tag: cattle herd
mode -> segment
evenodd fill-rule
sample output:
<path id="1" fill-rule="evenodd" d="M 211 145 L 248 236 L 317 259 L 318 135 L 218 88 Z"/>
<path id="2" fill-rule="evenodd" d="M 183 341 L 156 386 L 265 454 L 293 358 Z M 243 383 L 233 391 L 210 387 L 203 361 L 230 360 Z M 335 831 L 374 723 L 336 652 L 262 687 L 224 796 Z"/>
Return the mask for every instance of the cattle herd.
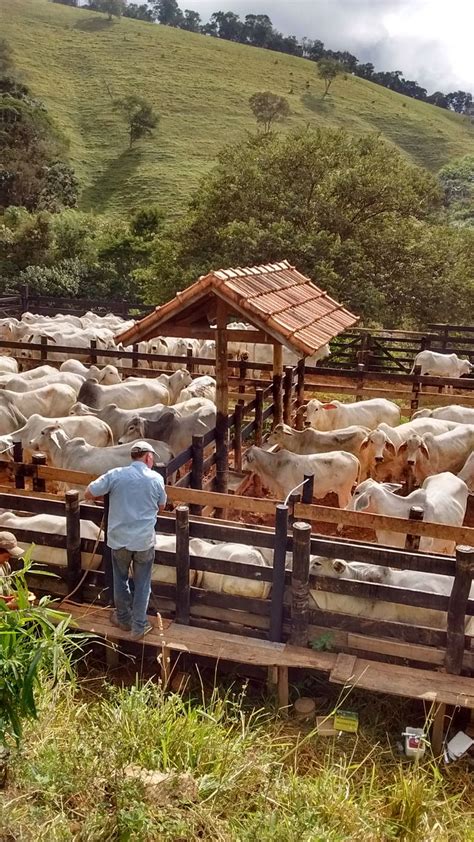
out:
<path id="1" fill-rule="evenodd" d="M 193 437 L 215 428 L 215 379 L 196 368 L 195 378 L 175 360 L 158 365 L 170 373 L 153 376 L 123 378 L 113 358 L 100 358 L 100 350 L 123 349 L 114 338 L 132 324 L 114 316 L 99 317 L 89 312 L 82 317 L 71 316 L 43 317 L 24 314 L 21 320 L 0 319 L 0 338 L 25 344 L 16 354 L 21 360 L 34 360 L 38 352 L 28 346 L 46 336 L 52 347 L 88 348 L 94 338 L 97 350 L 97 365 L 86 366 L 63 351 L 51 351 L 58 368 L 42 364 L 19 373 L 16 359 L 0 355 L 0 449 L 4 459 L 11 459 L 14 442 L 21 442 L 26 462 L 35 450 L 45 453 L 50 466 L 96 474 L 128 463 L 131 445 L 137 438 L 149 441 L 164 464 L 190 445 Z M 389 400 L 377 398 L 353 403 L 309 401 L 306 406 L 306 428 L 300 431 L 279 423 L 263 447 L 251 446 L 245 454 L 245 465 L 273 495 L 283 499 L 308 476 L 314 477 L 314 497 L 320 500 L 333 491 L 341 508 L 407 518 L 411 506 L 422 506 L 426 521 L 457 526 L 463 525 L 469 493 L 474 493 L 474 409 L 457 405 L 419 410 L 407 423 L 400 423 L 400 408 Z M 312 557 L 312 573 L 377 582 L 438 593 L 449 593 L 453 581 L 448 577 Z M 319 608 L 375 616 L 411 623 L 418 609 L 363 600 L 314 590 L 311 595 Z M 273 558 L 268 551 L 238 544 L 217 544 L 192 538 L 190 554 L 270 566 Z M 268 597 L 269 583 L 194 570 L 193 584 L 207 589 L 260 598 Z M 160 338 L 140 344 L 139 351 L 167 355 L 185 355 L 190 346 L 194 357 L 215 358 L 214 342 Z M 65 519 L 43 515 L 21 516 L 5 511 L 0 513 L 0 527 L 65 534 Z M 453 377 L 470 373 L 471 365 L 453 367 L 453 356 L 422 352 L 418 363 L 427 367 L 435 375 L 434 358 L 446 357 L 445 365 Z M 266 362 L 267 346 L 231 343 L 231 351 L 236 357 Z M 420 550 L 453 555 L 453 540 L 422 537 Z M 36 560 L 65 564 L 65 550 L 36 547 Z M 382 545 L 404 547 L 405 535 L 384 530 L 375 536 Z M 438 627 L 446 626 L 439 612 L 425 610 L 421 623 Z M 175 581 L 174 569 L 165 565 L 157 565 L 153 578 L 163 581 Z M 175 551 L 174 537 L 157 535 L 156 548 L 166 553 Z M 81 536 L 96 540 L 101 532 L 92 522 L 81 521 Z M 409 471 L 419 487 L 406 496 L 399 496 Z M 91 558 L 83 553 L 83 566 L 91 564 Z M 324 347 L 318 358 L 330 352 Z M 234 323 L 240 330 L 248 326 Z"/>

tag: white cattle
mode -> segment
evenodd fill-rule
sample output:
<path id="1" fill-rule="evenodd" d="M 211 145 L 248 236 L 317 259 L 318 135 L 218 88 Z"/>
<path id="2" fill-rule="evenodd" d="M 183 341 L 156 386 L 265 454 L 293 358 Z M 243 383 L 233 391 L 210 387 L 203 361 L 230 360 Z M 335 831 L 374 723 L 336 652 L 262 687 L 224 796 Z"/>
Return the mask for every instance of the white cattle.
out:
<path id="1" fill-rule="evenodd" d="M 258 474 L 267 487 L 280 498 L 284 498 L 297 486 L 301 484 L 306 476 L 314 476 L 314 489 L 313 496 L 320 499 L 332 492 L 337 494 L 340 508 L 346 506 L 350 499 L 352 488 L 357 481 L 359 472 L 359 461 L 354 455 L 341 451 L 335 451 L 325 454 L 303 455 L 282 451 L 275 453 L 268 452 L 257 446 L 251 446 L 246 454 L 247 464 L 252 472 Z"/>
<path id="2" fill-rule="evenodd" d="M 0 399 L 0 436 L 8 435 L 26 423 L 26 417 L 13 405 L 3 404 Z M 6 448 L 10 450 L 10 445 Z"/>
<path id="3" fill-rule="evenodd" d="M 415 357 L 412 369 L 410 373 L 414 372 L 415 366 L 421 366 L 421 374 L 449 378 L 459 378 L 463 375 L 468 375 L 473 371 L 473 366 L 469 360 L 459 358 L 456 353 L 448 354 L 439 353 L 429 350 L 424 350 L 417 354 Z"/>
<path id="4" fill-rule="evenodd" d="M 445 421 L 428 418 L 418 418 L 396 427 L 392 427 L 386 424 L 380 424 L 378 428 L 370 432 L 361 446 L 359 457 L 361 465 L 361 479 L 372 476 L 381 481 L 396 481 L 401 480 L 406 469 L 406 462 L 402 451 L 399 456 L 398 451 L 402 444 L 414 433 L 423 434 L 429 432 L 436 436 L 454 429 L 458 426 L 455 422 Z"/>
<path id="5" fill-rule="evenodd" d="M 12 512 L 6 511 L 0 511 L 0 527 L 14 532 L 18 530 L 28 530 L 44 534 L 61 535 L 66 535 L 66 521 L 65 517 L 41 514 L 25 516 L 19 516 Z M 46 563 L 63 567 L 67 566 L 67 553 L 65 549 L 34 544 L 32 552 L 33 561 L 40 563 Z M 88 539 L 95 542 L 102 539 L 102 533 L 99 526 L 88 520 L 80 520 L 80 532 L 81 538 Z M 81 552 L 81 560 L 82 568 L 96 570 L 100 566 L 102 559 L 101 553 L 96 549 L 95 553 Z M 18 541 L 19 546 L 26 551 L 31 546 L 31 542 Z"/>
<path id="6" fill-rule="evenodd" d="M 6 385 L 8 390 L 20 393 L 30 392 L 36 390 L 53 383 L 62 383 L 68 385 L 78 393 L 84 381 L 84 377 L 80 375 L 67 372 L 57 372 L 54 374 L 48 375 L 42 378 L 36 379 L 25 379 L 22 375 L 18 375 L 10 379 Z"/>
<path id="7" fill-rule="evenodd" d="M 115 441 L 118 441 L 124 432 L 127 425 L 139 412 L 140 417 L 146 418 L 157 419 L 165 412 L 176 413 L 176 408 L 161 404 L 156 404 L 149 407 L 137 409 L 123 409 L 116 406 L 116 404 L 109 404 L 99 410 L 93 409 L 83 404 L 75 403 L 69 414 L 77 416 L 84 416 L 93 415 L 106 423 L 111 428 Z"/>
<path id="8" fill-rule="evenodd" d="M 130 452 L 134 443 L 103 448 L 87 444 L 84 438 L 69 438 L 66 432 L 57 425 L 50 425 L 43 429 L 37 437 L 31 443 L 33 448 L 45 453 L 51 465 L 55 467 L 85 472 L 90 474 L 99 475 L 113 468 L 129 465 L 131 461 Z M 172 453 L 169 447 L 162 442 L 149 441 L 157 455 L 157 461 L 167 463 L 172 459 Z"/>
<path id="9" fill-rule="evenodd" d="M 62 428 L 70 438 L 79 436 L 85 438 L 88 443 L 100 447 L 112 446 L 114 442 L 110 427 L 104 422 L 93 416 L 68 416 L 51 419 L 34 413 L 23 426 L 9 434 L 0 436 L 0 452 L 8 452 L 12 450 L 14 443 L 18 442 L 22 444 L 24 462 L 31 456 L 32 451 L 40 449 L 34 447 L 33 442 L 44 427 L 54 424 Z"/>
<path id="10" fill-rule="evenodd" d="M 203 340 L 200 345 L 200 347 L 197 356 L 201 358 L 209 359 L 214 361 L 216 358 L 216 345 L 215 340 Z M 204 375 L 209 374 L 212 369 L 207 365 L 201 364 L 197 366 L 196 370 L 200 375 Z"/>
<path id="11" fill-rule="evenodd" d="M 216 380 L 208 375 L 196 377 L 190 385 L 183 389 L 177 399 L 178 402 L 182 402 L 187 401 L 193 398 L 205 398 L 214 402 L 215 404 L 216 396 Z"/>
<path id="12" fill-rule="evenodd" d="M 369 429 L 365 427 L 354 426 L 330 432 L 321 432 L 309 427 L 301 431 L 294 430 L 287 424 L 278 424 L 267 440 L 269 445 L 278 445 L 285 450 L 303 455 L 340 450 L 358 455 L 361 445 L 366 439 Z"/>
<path id="13" fill-rule="evenodd" d="M 312 557 L 310 571 L 312 575 L 374 583 L 399 588 L 405 588 L 416 593 L 422 592 L 450 596 L 453 584 L 453 577 L 409 570 L 403 570 L 357 562 L 347 562 L 340 559 L 330 559 L 322 557 Z M 446 612 L 414 606 L 404 603 L 386 602 L 380 599 L 333 593 L 317 588 L 310 588 L 310 596 L 319 610 L 328 611 L 363 617 L 372 620 L 382 620 L 440 629 L 445 629 L 447 622 Z M 466 634 L 473 634 L 474 629 L 473 617 L 468 617 L 466 621 Z M 474 584 L 470 593 L 470 600 L 474 599 Z"/>
<path id="14" fill-rule="evenodd" d="M 467 407 L 460 405 L 450 405 L 450 406 L 435 408 L 434 409 L 424 408 L 419 410 L 413 414 L 412 419 L 425 418 L 430 418 L 440 420 L 445 420 L 462 424 L 474 424 L 474 407 Z"/>
<path id="15" fill-rule="evenodd" d="M 191 445 L 194 436 L 203 436 L 215 427 L 216 417 L 216 409 L 212 408 L 198 409 L 193 413 L 183 417 L 169 411 L 162 414 L 158 420 L 146 419 L 137 414 L 127 425 L 118 442 L 120 444 L 129 442 L 139 439 L 151 439 L 163 441 L 168 444 L 175 455 L 182 452 Z"/>
<path id="16" fill-rule="evenodd" d="M 474 450 L 474 425 L 457 425 L 456 428 L 435 437 L 432 433 L 426 433 L 422 436 L 414 433 L 398 448 L 398 455 L 406 459 L 406 464 L 414 467 L 415 475 L 419 482 L 428 476 L 445 471 L 456 473 L 460 471 L 468 457 Z"/>
<path id="17" fill-rule="evenodd" d="M 426 479 L 421 488 L 414 491 L 406 497 L 401 497 L 393 492 L 401 488 L 399 484 L 387 484 L 379 483 L 369 478 L 357 486 L 346 508 L 352 511 L 372 513 L 408 519 L 411 506 L 419 506 L 423 508 L 423 521 L 442 523 L 452 526 L 462 526 L 467 505 L 468 489 L 465 482 L 449 472 L 444 472 Z M 420 541 L 420 551 L 453 555 L 455 546 L 451 539 L 422 537 Z M 406 534 L 376 529 L 377 542 L 389 546 L 404 547 Z"/>
<path id="18" fill-rule="evenodd" d="M 463 480 L 466 484 L 469 490 L 470 494 L 474 495 L 474 453 L 471 453 L 460 472 L 459 471 L 458 477 Z"/>
<path id="19" fill-rule="evenodd" d="M 113 385 L 121 382 L 121 377 L 116 366 L 108 364 L 101 368 L 94 365 L 87 367 L 78 360 L 70 359 L 61 364 L 60 371 L 69 372 L 82 375 L 86 379 L 95 379 L 99 383 L 103 385 Z"/>
<path id="20" fill-rule="evenodd" d="M 45 364 L 22 372 L 21 377 L 25 380 L 30 381 L 36 381 L 43 378 L 57 374 L 57 369 L 51 366 Z M 11 374 L 9 375 L 2 375 L 1 380 L 6 383 L 16 375 Z"/>
<path id="21" fill-rule="evenodd" d="M 0 372 L 5 373 L 18 373 L 18 364 L 16 360 L 11 357 L 0 355 Z"/>
<path id="22" fill-rule="evenodd" d="M 156 403 L 169 404 L 169 392 L 167 386 L 159 381 L 151 380 L 144 381 L 140 380 L 125 382 L 119 384 L 107 386 L 101 385 L 92 380 L 86 380 L 82 386 L 77 398 L 78 402 L 83 403 L 90 407 L 100 409 L 112 403 L 121 408 L 135 409 L 149 406 Z"/>
<path id="23" fill-rule="evenodd" d="M 337 400 L 333 400 L 327 403 L 323 403 L 316 399 L 311 399 L 308 403 L 306 409 L 306 418 L 312 427 L 321 431 L 332 431 L 355 425 L 363 426 L 373 429 L 383 422 L 393 426 L 398 424 L 400 420 L 400 410 L 398 406 L 390 401 L 382 398 L 375 398 L 364 401 L 344 404 Z"/>
<path id="24" fill-rule="evenodd" d="M 76 400 L 76 394 L 73 388 L 65 384 L 57 383 L 45 386 L 33 392 L 19 393 L 7 390 L 0 390 L 0 405 L 15 407 L 27 418 L 36 413 L 49 417 L 68 415 L 70 409 Z"/>

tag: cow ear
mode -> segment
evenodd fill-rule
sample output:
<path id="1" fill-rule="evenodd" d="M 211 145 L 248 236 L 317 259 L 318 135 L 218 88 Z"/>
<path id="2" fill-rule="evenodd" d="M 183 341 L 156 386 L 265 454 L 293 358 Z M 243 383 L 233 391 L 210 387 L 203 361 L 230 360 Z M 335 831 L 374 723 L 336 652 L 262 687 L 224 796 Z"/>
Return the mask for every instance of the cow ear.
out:
<path id="1" fill-rule="evenodd" d="M 336 573 L 342 574 L 346 569 L 346 565 L 344 561 L 340 559 L 337 559 L 333 560 L 333 569 L 334 569 Z"/>
<path id="2" fill-rule="evenodd" d="M 386 441 L 385 445 L 385 449 L 394 456 L 396 455 L 396 449 L 394 445 L 391 441 Z"/>
<path id="3" fill-rule="evenodd" d="M 354 507 L 354 511 L 362 511 L 368 508 L 370 504 L 370 493 L 367 492 L 357 497 L 355 501 Z"/>
<path id="4" fill-rule="evenodd" d="M 420 447 L 420 452 L 428 459 L 430 458 L 430 454 L 428 449 L 425 443 L 423 442 Z"/>
<path id="5" fill-rule="evenodd" d="M 398 450 L 398 454 L 403 453 L 407 450 L 407 444 L 408 443 L 404 442 L 399 446 Z"/>
<path id="6" fill-rule="evenodd" d="M 360 449 L 361 451 L 367 449 L 367 446 L 368 448 L 370 442 L 369 437 L 366 437 L 362 442 L 360 446 Z"/>
<path id="7" fill-rule="evenodd" d="M 51 439 L 57 447 L 61 447 L 60 443 L 59 430 L 54 430 L 51 435 Z"/>
<path id="8" fill-rule="evenodd" d="M 335 409 L 337 408 L 336 404 L 334 402 L 330 402 L 322 405 L 322 408 L 326 410 Z"/>
<path id="9" fill-rule="evenodd" d="M 391 492 L 395 493 L 403 488 L 403 484 L 401 483 L 392 483 L 386 482 L 388 483 L 383 483 L 384 488 Z"/>

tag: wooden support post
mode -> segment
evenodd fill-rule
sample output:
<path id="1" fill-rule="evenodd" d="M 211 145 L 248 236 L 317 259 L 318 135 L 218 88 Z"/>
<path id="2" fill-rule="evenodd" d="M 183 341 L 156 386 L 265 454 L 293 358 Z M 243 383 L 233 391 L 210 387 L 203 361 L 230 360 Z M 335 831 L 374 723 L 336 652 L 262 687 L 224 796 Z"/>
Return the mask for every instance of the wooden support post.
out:
<path id="1" fill-rule="evenodd" d="M 297 408 L 301 407 L 304 403 L 304 392 L 305 384 L 304 380 L 305 376 L 305 359 L 303 358 L 298 361 L 297 368 L 297 375 L 296 396 Z"/>
<path id="2" fill-rule="evenodd" d="M 285 583 L 285 569 L 289 511 L 288 506 L 281 504 L 277 504 L 275 514 L 275 538 L 273 558 L 273 575 L 272 582 L 270 628 L 269 635 L 270 640 L 276 642 L 280 642 L 282 638 L 283 618 L 283 603 Z"/>
<path id="3" fill-rule="evenodd" d="M 194 371 L 193 350 L 191 346 L 189 346 L 188 345 L 186 354 L 187 360 L 186 369 L 187 367 L 188 372 L 192 375 Z"/>
<path id="4" fill-rule="evenodd" d="M 291 366 L 285 366 L 283 402 L 283 420 L 285 424 L 291 424 L 292 399 L 293 393 L 293 370 Z"/>
<path id="5" fill-rule="evenodd" d="M 189 509 L 186 505 L 181 505 L 176 508 L 176 618 L 176 623 L 189 624 L 190 612 L 190 568 L 189 545 Z"/>
<path id="6" fill-rule="evenodd" d="M 25 479 L 24 468 L 23 463 L 17 468 L 15 470 L 15 487 L 18 489 L 25 489 Z M 13 458 L 15 463 L 21 463 L 23 462 L 23 450 L 21 442 L 14 442 L 13 449 Z"/>
<path id="7" fill-rule="evenodd" d="M 97 340 L 91 338 L 90 343 L 90 364 L 92 365 L 96 365 L 97 363 Z"/>
<path id="8" fill-rule="evenodd" d="M 304 476 L 305 482 L 302 488 L 302 504 L 312 504 L 313 499 L 314 485 L 314 475 Z"/>
<path id="9" fill-rule="evenodd" d="M 192 457 L 190 483 L 190 487 L 201 491 L 203 487 L 204 463 L 204 452 L 203 435 L 196 435 L 192 437 Z M 190 504 L 190 511 L 192 515 L 201 515 L 203 506 L 196 504 Z"/>
<path id="10" fill-rule="evenodd" d="M 289 526 L 292 527 L 295 521 L 295 516 L 294 514 L 295 506 L 302 501 L 301 493 L 297 492 L 293 492 L 290 496 L 288 501 L 289 507 Z"/>
<path id="11" fill-rule="evenodd" d="M 442 703 L 435 705 L 434 717 L 433 718 L 431 736 L 431 746 L 433 755 L 435 758 L 440 757 L 443 747 L 444 722 L 446 711 L 446 704 Z"/>
<path id="12" fill-rule="evenodd" d="M 357 375 L 355 398 L 356 402 L 363 400 L 364 380 L 365 365 L 362 361 L 357 364 L 357 369 L 358 377 Z"/>
<path id="13" fill-rule="evenodd" d="M 217 306 L 216 353 L 216 406 L 217 410 L 216 423 L 216 492 L 226 494 L 228 489 L 228 452 L 229 448 L 228 413 L 228 370 L 227 327 L 227 304 L 218 298 Z M 223 517 L 224 510 L 216 510 L 217 517 Z"/>
<path id="14" fill-rule="evenodd" d="M 67 574 L 68 587 L 72 590 L 75 588 L 80 580 L 82 573 L 81 566 L 81 547 L 80 524 L 79 491 L 71 490 L 66 492 L 65 497 L 66 527 Z M 74 596 L 76 601 L 82 601 L 81 593 L 77 591 Z"/>
<path id="15" fill-rule="evenodd" d="M 234 464 L 235 470 L 241 472 L 242 470 L 242 425 L 244 408 L 242 404 L 236 404 L 234 412 L 235 421 L 234 426 L 234 436 L 233 440 L 234 456 Z"/>
<path id="16" fill-rule="evenodd" d="M 418 551 L 420 542 L 420 536 L 416 535 L 412 535 L 408 533 L 405 540 L 405 550 L 414 551 Z M 409 511 L 409 520 L 416 521 L 423 521 L 424 512 L 423 508 L 419 506 L 412 506 Z"/>
<path id="17" fill-rule="evenodd" d="M 309 573 L 310 551 L 311 528 L 309 524 L 304 522 L 298 522 L 293 525 L 293 562 L 291 588 L 291 623 L 290 644 L 301 646 L 308 646 L 309 597 Z"/>
<path id="18" fill-rule="evenodd" d="M 39 477 L 37 470 L 33 475 L 32 483 L 33 491 L 42 492 L 46 492 L 46 483 L 44 479 Z M 46 465 L 47 459 L 46 455 L 43 453 L 34 453 L 32 456 L 32 463 L 37 467 Z"/>
<path id="19" fill-rule="evenodd" d="M 107 605 L 114 605 L 113 594 L 113 579 L 112 556 L 112 552 L 107 540 L 108 534 L 109 499 L 109 494 L 104 496 L 104 513 L 103 520 L 104 546 L 102 560 L 102 568 L 104 572 L 105 587 L 104 590 L 104 600 Z"/>
<path id="20" fill-rule="evenodd" d="M 278 699 L 278 707 L 285 717 L 288 714 L 289 694 L 288 667 L 284 666 L 279 666 L 278 669 L 277 685 Z"/>
<path id="21" fill-rule="evenodd" d="M 262 388 L 256 388 L 255 407 L 255 445 L 261 448 L 263 441 L 263 413 L 264 409 L 263 390 Z M 254 491 L 257 497 L 262 495 L 262 481 L 260 476 L 256 475 L 254 477 Z"/>
<path id="22" fill-rule="evenodd" d="M 448 345 L 449 337 L 449 325 L 445 324 L 442 329 L 441 344 L 442 342 L 442 353 L 446 353 Z"/>
<path id="23" fill-rule="evenodd" d="M 22 314 L 28 310 L 29 302 L 29 288 L 28 284 L 21 285 L 21 298 Z"/>
<path id="24" fill-rule="evenodd" d="M 132 353 L 131 358 L 132 368 L 134 369 L 139 367 L 139 358 L 138 360 L 139 347 L 138 343 L 134 343 L 132 347 Z"/>
<path id="25" fill-rule="evenodd" d="M 275 344 L 273 347 L 273 399 L 274 409 L 272 426 L 273 430 L 277 425 L 282 423 L 283 419 L 283 392 L 282 388 L 283 374 L 283 350 L 281 344 Z"/>
<path id="26" fill-rule="evenodd" d="M 418 365 L 414 367 L 412 386 L 411 407 L 411 415 L 418 410 L 419 406 L 419 397 L 421 386 L 420 387 L 421 366 Z"/>
<path id="27" fill-rule="evenodd" d="M 239 381 L 238 390 L 239 394 L 245 393 L 246 389 L 246 379 L 247 373 L 248 363 L 247 359 L 240 359 L 239 364 Z"/>
<path id="28" fill-rule="evenodd" d="M 454 674 L 461 674 L 465 639 L 465 614 L 474 572 L 474 547 L 460 546 L 456 548 L 456 564 L 454 581 L 450 597 L 447 618 L 447 643 L 445 659 L 445 665 L 447 672 Z"/>
<path id="29" fill-rule="evenodd" d="M 41 336 L 40 339 L 41 348 L 40 351 L 40 358 L 42 363 L 48 360 L 48 340 L 46 336 Z"/>

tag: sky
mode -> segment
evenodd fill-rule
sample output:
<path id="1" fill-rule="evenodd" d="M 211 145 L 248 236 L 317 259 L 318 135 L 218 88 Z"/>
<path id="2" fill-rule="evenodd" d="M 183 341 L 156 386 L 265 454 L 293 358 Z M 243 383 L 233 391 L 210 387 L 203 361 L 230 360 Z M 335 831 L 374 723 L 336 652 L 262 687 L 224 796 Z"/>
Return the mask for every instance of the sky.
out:
<path id="1" fill-rule="evenodd" d="M 198 10 L 205 21 L 215 11 L 233 11 L 243 16 L 248 13 L 269 14 L 274 26 L 285 34 L 321 39 L 329 49 L 347 49 L 358 57 L 360 61 L 371 61 L 378 70 L 402 70 L 405 78 L 414 79 L 427 88 L 429 93 L 439 89 L 446 92 L 459 89 L 474 91 L 474 0 L 187 0 L 186 4 L 181 0 L 178 5 Z"/>

